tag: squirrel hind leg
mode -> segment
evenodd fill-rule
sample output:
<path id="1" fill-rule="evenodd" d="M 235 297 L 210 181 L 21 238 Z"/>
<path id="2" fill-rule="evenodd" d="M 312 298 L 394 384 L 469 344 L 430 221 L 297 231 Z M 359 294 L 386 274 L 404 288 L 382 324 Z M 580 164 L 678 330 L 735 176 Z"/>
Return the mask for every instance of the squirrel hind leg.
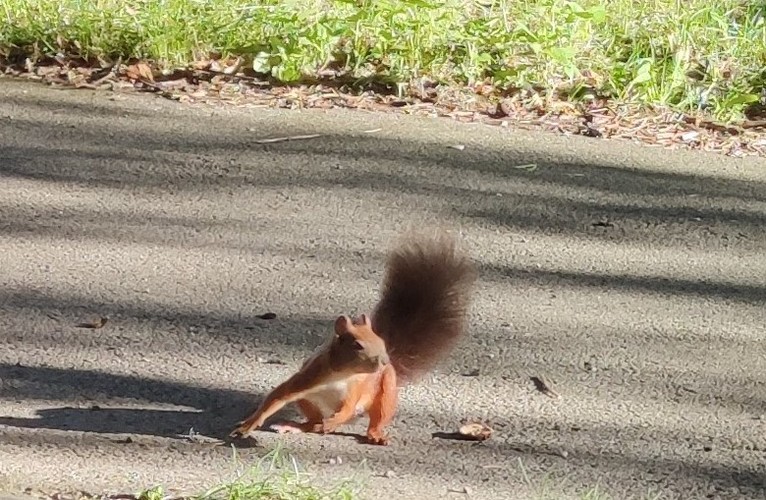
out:
<path id="1" fill-rule="evenodd" d="M 308 422 L 319 423 L 323 422 L 323 415 L 321 411 L 315 404 L 310 401 L 306 399 L 301 399 L 296 401 L 296 405 L 300 411 L 304 416 Z"/>
<path id="2" fill-rule="evenodd" d="M 385 446 L 389 444 L 389 439 L 384 432 L 384 428 L 390 424 L 393 420 L 398 402 L 398 391 L 396 373 L 392 366 L 388 365 L 384 371 L 380 379 L 378 391 L 369 409 L 369 424 L 366 439 L 369 444 Z"/>

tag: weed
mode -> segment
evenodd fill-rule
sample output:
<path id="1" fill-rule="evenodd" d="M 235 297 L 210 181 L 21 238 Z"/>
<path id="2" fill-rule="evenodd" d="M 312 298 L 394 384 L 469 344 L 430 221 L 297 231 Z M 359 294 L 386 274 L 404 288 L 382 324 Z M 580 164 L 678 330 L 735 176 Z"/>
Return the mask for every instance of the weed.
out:
<path id="1" fill-rule="evenodd" d="M 214 54 L 244 56 L 253 69 L 289 83 L 333 66 L 356 78 L 371 78 L 390 84 L 408 85 L 424 77 L 450 86 L 490 82 L 505 91 L 534 90 L 581 100 L 596 93 L 618 101 L 671 106 L 681 110 L 703 110 L 720 119 L 739 118 L 748 106 L 762 100 L 766 77 L 766 2 L 745 0 L 614 0 L 606 3 L 594 0 L 193 0 L 0 0 L 0 51 L 15 47 L 50 55 L 59 53 L 111 60 L 117 56 L 148 59 L 165 66 L 179 66 Z"/>
<path id="2" fill-rule="evenodd" d="M 304 473 L 300 472 L 295 460 L 278 448 L 265 456 L 256 464 L 239 473 L 234 481 L 215 486 L 200 494 L 184 498 L 188 500 L 352 500 L 356 495 L 351 480 L 344 481 L 330 489 L 322 489 L 310 484 Z M 165 494 L 162 487 L 156 486 L 142 492 L 137 496 L 137 500 L 166 500 L 171 497 Z"/>

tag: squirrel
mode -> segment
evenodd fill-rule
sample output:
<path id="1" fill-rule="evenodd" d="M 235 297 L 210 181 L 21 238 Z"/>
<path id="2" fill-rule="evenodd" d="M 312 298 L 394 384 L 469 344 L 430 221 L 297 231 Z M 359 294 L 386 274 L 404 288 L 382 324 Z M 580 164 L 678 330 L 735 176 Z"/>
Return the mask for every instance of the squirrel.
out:
<path id="1" fill-rule="evenodd" d="M 379 299 L 371 314 L 361 314 L 356 320 L 345 314 L 336 318 L 333 330 L 326 340 L 302 365 L 299 371 L 271 391 L 256 410 L 238 425 L 229 437 L 246 436 L 263 425 L 268 418 L 289 403 L 296 403 L 306 422 L 287 422 L 270 426 L 278 433 L 330 433 L 356 417 L 368 414 L 369 420 L 365 441 L 370 444 L 386 445 L 390 442 L 384 430 L 392 421 L 397 407 L 399 388 L 416 380 L 433 369 L 438 362 L 449 354 L 463 334 L 476 272 L 470 258 L 458 251 L 455 240 L 445 232 L 430 236 L 409 234 L 387 257 Z"/>

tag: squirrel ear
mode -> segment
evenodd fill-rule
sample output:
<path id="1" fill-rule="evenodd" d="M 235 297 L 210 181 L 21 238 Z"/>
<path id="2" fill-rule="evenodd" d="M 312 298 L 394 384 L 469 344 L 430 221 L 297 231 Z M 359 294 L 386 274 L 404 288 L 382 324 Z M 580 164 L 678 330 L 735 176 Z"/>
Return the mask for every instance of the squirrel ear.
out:
<path id="1" fill-rule="evenodd" d="M 341 315 L 336 319 L 334 327 L 335 331 L 335 334 L 339 336 L 344 334 L 348 332 L 351 325 L 351 321 L 349 317 L 345 315 Z"/>
<path id="2" fill-rule="evenodd" d="M 369 316 L 363 313 L 362 313 L 359 318 L 362 324 L 367 327 L 371 327 L 371 322 Z"/>

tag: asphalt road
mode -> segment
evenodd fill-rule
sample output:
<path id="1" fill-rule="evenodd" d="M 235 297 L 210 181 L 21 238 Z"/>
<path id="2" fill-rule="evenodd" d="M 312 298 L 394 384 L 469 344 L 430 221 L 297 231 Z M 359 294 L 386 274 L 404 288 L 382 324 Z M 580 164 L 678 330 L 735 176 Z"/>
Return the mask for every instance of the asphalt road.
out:
<path id="1" fill-rule="evenodd" d="M 56 89 L 3 79 L 0 87 L 0 490 L 13 494 L 29 487 L 50 491 L 134 492 L 161 482 L 172 491 L 194 491 L 224 481 L 280 443 L 320 485 L 357 475 L 366 498 L 540 498 L 546 492 L 570 499 L 596 486 L 618 499 L 645 498 L 657 491 L 665 498 L 766 498 L 766 160 L 646 148 L 630 143 L 539 134 L 434 119 L 364 113 L 192 107 L 156 98 Z M 467 339 L 434 376 L 404 391 L 389 448 L 360 445 L 351 436 L 283 436 L 259 432 L 257 446 L 237 449 L 182 437 L 192 430 L 205 438 L 221 437 L 320 342 L 336 314 L 365 312 L 374 304 L 386 249 L 400 230 L 417 225 L 439 225 L 458 231 L 482 270 Z M 432 433 L 453 430 L 466 418 L 484 419 L 496 432 L 488 442 L 472 443 L 433 438 Z M 536 390 L 531 377 L 546 377 L 560 397 L 549 398 Z M 319 138 L 260 144 L 259 139 L 321 133 Z M 100 315 L 110 319 L 102 329 L 90 330 L 74 326 Z M 257 318 L 274 311 L 275 321 Z"/>

